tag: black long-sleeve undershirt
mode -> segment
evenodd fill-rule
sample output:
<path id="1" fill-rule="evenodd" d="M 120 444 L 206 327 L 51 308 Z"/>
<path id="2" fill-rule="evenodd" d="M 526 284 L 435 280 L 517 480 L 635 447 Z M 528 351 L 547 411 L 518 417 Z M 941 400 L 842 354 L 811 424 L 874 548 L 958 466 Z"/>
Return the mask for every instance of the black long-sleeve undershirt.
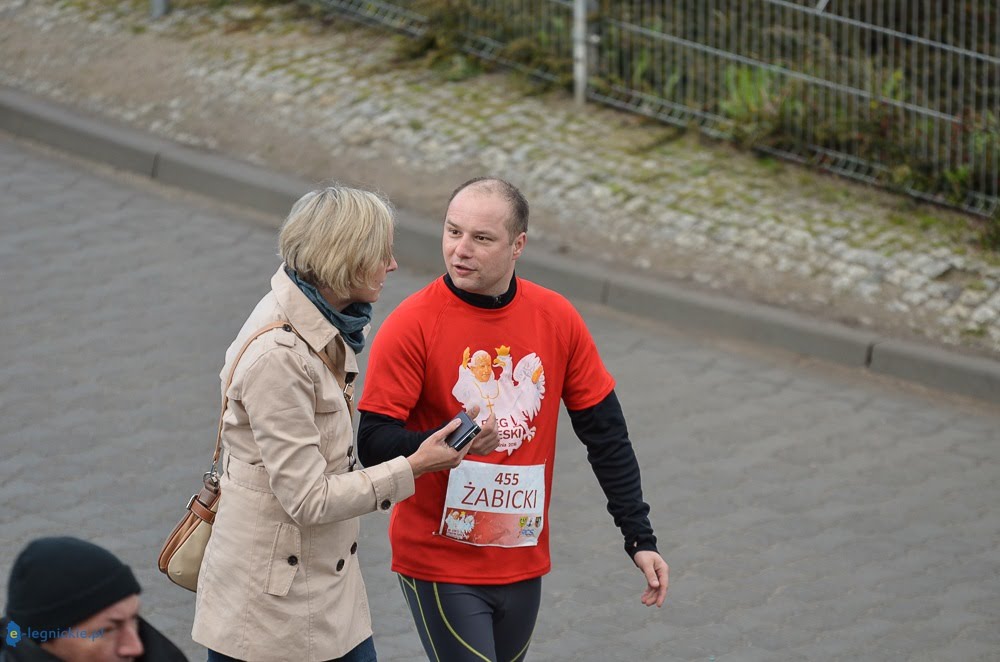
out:
<path id="1" fill-rule="evenodd" d="M 589 462 L 608 501 L 608 511 L 623 534 L 626 552 L 632 557 L 638 551 L 647 550 L 656 551 L 656 539 L 648 518 L 649 506 L 643 501 L 639 466 L 633 450 L 622 410 L 614 389 L 600 403 L 588 408 L 569 412 L 574 431 L 587 448 Z M 406 430 L 404 421 L 361 410 L 358 437 L 358 458 L 364 465 L 369 466 L 414 453 L 423 441 L 436 430 L 418 431 Z"/>
<path id="2" fill-rule="evenodd" d="M 632 558 L 636 552 L 645 550 L 656 551 L 656 539 L 648 518 L 649 506 L 643 501 L 640 470 L 628 433 L 626 422 L 616 393 L 613 389 L 602 401 L 590 408 L 568 411 L 575 433 L 587 448 L 588 460 L 608 501 L 607 509 L 623 534 L 626 551 Z"/>
<path id="3" fill-rule="evenodd" d="M 407 457 L 415 452 L 423 441 L 437 430 L 413 431 L 406 429 L 404 421 L 387 416 L 362 410 L 360 414 L 357 449 L 359 461 L 365 466 L 373 466 L 400 456 Z"/>

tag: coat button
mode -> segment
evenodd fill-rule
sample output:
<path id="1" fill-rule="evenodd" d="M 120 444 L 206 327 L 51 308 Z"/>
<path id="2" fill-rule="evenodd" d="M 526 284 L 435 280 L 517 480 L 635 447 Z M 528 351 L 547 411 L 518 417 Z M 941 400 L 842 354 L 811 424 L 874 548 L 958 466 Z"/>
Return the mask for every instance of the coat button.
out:
<path id="1" fill-rule="evenodd" d="M 351 554 L 356 554 L 356 553 L 358 546 L 356 541 L 352 545 L 350 550 Z"/>
<path id="2" fill-rule="evenodd" d="M 390 500 L 386 499 L 381 502 L 380 507 L 383 510 L 388 510 L 392 504 Z"/>
<path id="3" fill-rule="evenodd" d="M 344 559 L 340 559 L 337 564 L 336 569 L 339 573 L 344 567 L 345 563 Z"/>
<path id="4" fill-rule="evenodd" d="M 293 555 L 292 555 L 287 558 L 287 563 L 291 566 L 295 566 L 298 564 L 298 560 L 297 556 Z"/>

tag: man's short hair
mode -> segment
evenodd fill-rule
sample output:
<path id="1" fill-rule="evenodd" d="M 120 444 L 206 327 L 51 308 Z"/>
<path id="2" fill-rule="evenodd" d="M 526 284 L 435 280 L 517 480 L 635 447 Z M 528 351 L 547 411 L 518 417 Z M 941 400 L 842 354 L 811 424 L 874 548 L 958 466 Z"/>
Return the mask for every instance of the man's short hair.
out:
<path id="1" fill-rule="evenodd" d="M 507 220 L 507 228 L 511 242 L 520 234 L 528 230 L 529 208 L 527 200 L 517 187 L 505 180 L 495 177 L 483 176 L 471 179 L 458 186 L 452 193 L 448 201 L 449 206 L 458 194 L 467 188 L 471 188 L 480 193 L 497 195 L 503 198 L 507 203 L 510 211 Z"/>
<path id="2" fill-rule="evenodd" d="M 279 251 L 285 263 L 304 280 L 318 287 L 329 287 L 337 298 L 348 298 L 352 287 L 371 286 L 375 274 L 391 260 L 394 213 L 390 202 L 378 193 L 334 185 L 306 193 L 294 204 L 279 232 Z"/>

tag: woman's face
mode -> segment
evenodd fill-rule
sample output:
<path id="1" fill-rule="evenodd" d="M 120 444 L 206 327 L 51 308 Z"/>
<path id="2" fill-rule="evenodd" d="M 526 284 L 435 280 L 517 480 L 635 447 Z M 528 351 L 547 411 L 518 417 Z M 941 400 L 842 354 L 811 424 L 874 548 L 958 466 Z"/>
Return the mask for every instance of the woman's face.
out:
<path id="1" fill-rule="evenodd" d="M 398 265 L 393 255 L 390 253 L 389 260 L 373 273 L 371 279 L 368 283 L 353 287 L 350 292 L 350 299 L 352 303 L 355 302 L 374 303 L 379 299 L 388 273 L 396 270 Z"/>

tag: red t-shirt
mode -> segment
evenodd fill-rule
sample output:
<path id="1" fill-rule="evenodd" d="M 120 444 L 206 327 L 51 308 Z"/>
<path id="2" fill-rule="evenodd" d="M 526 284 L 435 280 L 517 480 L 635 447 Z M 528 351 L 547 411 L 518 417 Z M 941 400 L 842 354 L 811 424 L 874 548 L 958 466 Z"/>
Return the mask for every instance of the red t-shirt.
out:
<path id="1" fill-rule="evenodd" d="M 396 505 L 389 521 L 393 571 L 424 580 L 472 584 L 503 584 L 540 576 L 550 571 L 548 515 L 560 398 L 572 410 L 586 409 L 602 401 L 614 388 L 614 381 L 602 363 L 590 334 L 577 310 L 561 295 L 519 278 L 515 298 L 501 309 L 482 309 L 466 303 L 449 290 L 441 278 L 405 300 L 383 323 L 372 344 L 360 409 L 405 421 L 411 431 L 437 428 L 474 403 L 480 405 L 479 423 L 484 423 L 492 411 L 496 414 L 501 446 L 487 457 L 469 455 L 458 470 L 425 474 L 416 480 L 416 494 Z M 462 477 L 448 488 L 450 473 Z"/>

